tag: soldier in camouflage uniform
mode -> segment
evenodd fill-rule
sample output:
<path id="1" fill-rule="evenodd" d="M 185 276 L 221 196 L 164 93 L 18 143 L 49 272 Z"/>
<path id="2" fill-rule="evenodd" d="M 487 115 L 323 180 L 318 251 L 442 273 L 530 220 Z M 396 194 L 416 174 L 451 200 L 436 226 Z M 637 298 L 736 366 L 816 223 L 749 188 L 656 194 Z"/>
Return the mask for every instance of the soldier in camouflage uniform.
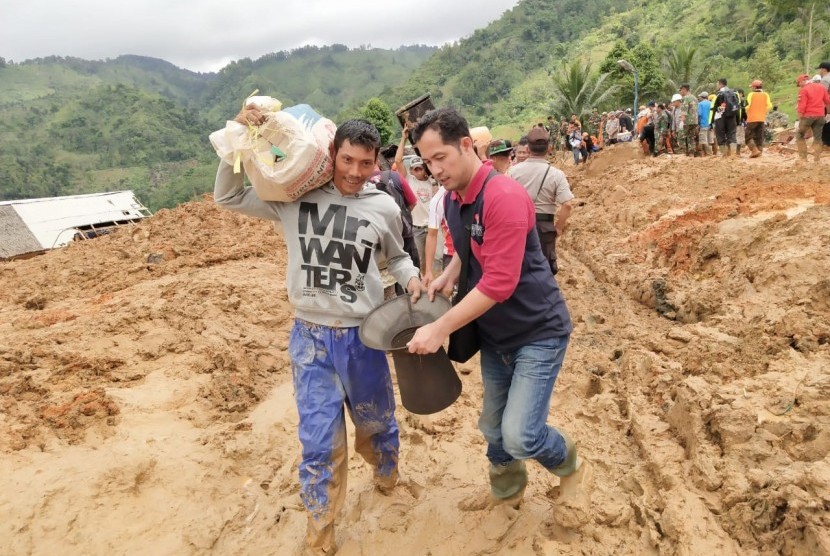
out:
<path id="1" fill-rule="evenodd" d="M 679 129 L 678 138 L 679 149 L 683 150 L 687 156 L 698 156 L 700 151 L 699 140 L 699 128 L 698 103 L 694 96 L 690 94 L 690 88 L 688 84 L 682 84 L 679 90 L 682 96 L 681 105 L 681 114 L 680 116 L 682 124 Z"/>
<path id="2" fill-rule="evenodd" d="M 549 144 L 553 152 L 556 153 L 559 148 L 561 141 L 560 128 L 559 124 L 553 116 L 548 116 L 547 121 L 547 128 L 549 135 Z"/>
<path id="3" fill-rule="evenodd" d="M 587 131 L 591 135 L 596 136 L 599 129 L 601 120 L 601 116 L 596 108 L 594 108 L 591 115 L 589 117 L 588 124 L 583 131 Z"/>

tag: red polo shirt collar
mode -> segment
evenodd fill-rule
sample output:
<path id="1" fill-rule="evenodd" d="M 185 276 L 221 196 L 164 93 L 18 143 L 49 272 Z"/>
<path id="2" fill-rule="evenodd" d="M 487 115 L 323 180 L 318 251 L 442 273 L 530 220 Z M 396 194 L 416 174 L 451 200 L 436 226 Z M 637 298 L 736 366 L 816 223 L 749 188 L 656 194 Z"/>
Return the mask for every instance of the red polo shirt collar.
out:
<path id="1" fill-rule="evenodd" d="M 471 204 L 476 198 L 481 190 L 485 180 L 488 175 L 493 168 L 492 161 L 486 160 L 477 172 L 473 177 L 465 192 L 465 196 L 462 200 L 457 191 L 452 191 L 453 199 L 460 202 L 460 204 Z"/>

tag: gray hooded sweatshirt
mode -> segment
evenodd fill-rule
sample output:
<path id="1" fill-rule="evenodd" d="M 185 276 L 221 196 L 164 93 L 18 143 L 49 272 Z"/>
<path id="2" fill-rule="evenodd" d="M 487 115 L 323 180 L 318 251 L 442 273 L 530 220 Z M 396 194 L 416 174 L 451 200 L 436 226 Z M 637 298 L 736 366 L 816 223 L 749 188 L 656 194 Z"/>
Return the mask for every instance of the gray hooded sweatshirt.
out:
<path id="1" fill-rule="evenodd" d="M 243 186 L 243 172 L 235 174 L 231 165 L 221 162 L 217 172 L 214 191 L 215 202 L 222 207 L 253 217 L 282 222 L 288 252 L 287 287 L 289 300 L 294 307 L 296 317 L 317 324 L 334 327 L 358 327 L 366 315 L 383 301 L 383 287 L 378 263 L 385 258 L 389 271 L 401 285 L 406 285 L 412 277 L 419 277 L 419 272 L 403 248 L 401 234 L 402 226 L 399 208 L 390 196 L 368 184 L 355 195 L 343 196 L 331 182 L 306 194 L 294 202 L 260 201 L 253 188 Z"/>

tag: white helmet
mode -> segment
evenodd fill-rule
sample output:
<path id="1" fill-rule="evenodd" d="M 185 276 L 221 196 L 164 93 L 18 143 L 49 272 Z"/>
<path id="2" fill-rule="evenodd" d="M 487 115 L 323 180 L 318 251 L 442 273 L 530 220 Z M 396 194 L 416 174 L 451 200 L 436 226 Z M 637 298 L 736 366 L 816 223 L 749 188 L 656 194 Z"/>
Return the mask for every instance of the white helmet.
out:
<path id="1" fill-rule="evenodd" d="M 671 102 L 680 101 L 682 101 L 682 97 L 683 98 L 680 94 L 676 93 L 672 96 L 671 101 Z"/>

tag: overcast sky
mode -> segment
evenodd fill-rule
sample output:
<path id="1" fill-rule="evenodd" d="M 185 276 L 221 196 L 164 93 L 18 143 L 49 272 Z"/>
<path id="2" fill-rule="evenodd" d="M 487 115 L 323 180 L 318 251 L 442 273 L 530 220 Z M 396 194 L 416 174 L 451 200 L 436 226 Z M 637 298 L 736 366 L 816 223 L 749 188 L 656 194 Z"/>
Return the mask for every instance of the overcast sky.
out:
<path id="1" fill-rule="evenodd" d="M 517 4 L 517 0 L 478 0 L 474 2 L 455 2 L 451 0 L 283 0 L 236 3 L 231 0 L 135 0 L 124 2 L 112 0 L 2 0 L 0 10 L 0 57 L 17 62 L 27 59 L 55 55 L 97 60 L 131 54 L 156 57 L 195 71 L 216 71 L 230 61 L 245 57 L 256 58 L 268 53 L 295 48 L 307 44 L 323 45 L 339 43 L 354 47 L 364 44 L 385 48 L 411 44 L 440 45 L 469 35 Z"/>

